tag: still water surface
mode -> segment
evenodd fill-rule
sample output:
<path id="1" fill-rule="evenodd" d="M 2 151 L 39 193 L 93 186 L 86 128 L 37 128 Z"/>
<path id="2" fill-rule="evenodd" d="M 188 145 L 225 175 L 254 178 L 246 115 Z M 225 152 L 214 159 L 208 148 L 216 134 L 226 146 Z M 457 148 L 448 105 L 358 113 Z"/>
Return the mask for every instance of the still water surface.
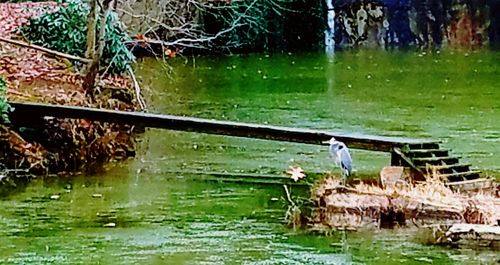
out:
<path id="1" fill-rule="evenodd" d="M 53 179 L 38 179 L 25 186 L 20 186 L 0 202 L 0 264 L 350 264 L 495 264 L 500 257 L 499 253 L 491 250 L 474 250 L 422 245 L 415 240 L 411 231 L 389 230 L 349 233 L 343 246 L 341 234 L 327 236 L 309 235 L 286 228 L 282 222 L 286 207 L 281 199 L 282 187 L 276 186 L 196 181 L 199 172 L 279 174 L 291 164 L 299 164 L 308 171 L 324 172 L 333 170 L 324 147 L 178 132 L 149 130 L 143 135 L 137 158 L 113 167 L 101 175 Z M 332 130 L 337 132 L 439 139 L 456 154 L 489 174 L 498 176 L 500 169 L 500 94 L 499 88 L 500 54 L 495 52 L 423 54 L 414 53 L 346 52 L 330 57 L 320 54 L 251 55 L 246 56 L 179 58 L 171 61 L 171 69 L 151 60 L 141 62 L 138 71 L 151 91 L 153 110 L 157 112 L 217 119 Z M 376 176 L 379 169 L 389 163 L 387 154 L 353 150 L 356 174 Z M 104 227 L 113 222 L 117 227 Z"/>

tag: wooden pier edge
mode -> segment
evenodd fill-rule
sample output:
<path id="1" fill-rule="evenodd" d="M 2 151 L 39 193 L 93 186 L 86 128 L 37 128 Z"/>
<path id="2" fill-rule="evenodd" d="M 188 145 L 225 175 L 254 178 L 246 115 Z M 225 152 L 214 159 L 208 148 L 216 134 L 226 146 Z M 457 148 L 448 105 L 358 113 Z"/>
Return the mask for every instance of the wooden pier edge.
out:
<path id="1" fill-rule="evenodd" d="M 206 119 L 198 118 L 139 112 L 132 112 L 113 110 L 71 106 L 66 106 L 35 103 L 26 103 L 8 102 L 15 109 L 10 115 L 12 120 L 20 121 L 27 118 L 44 117 L 87 119 L 97 121 L 139 125 L 147 127 L 183 131 L 243 137 L 321 145 L 323 141 L 327 140 L 333 137 L 343 142 L 350 148 L 377 151 L 390 152 L 396 147 L 403 147 L 409 144 L 433 144 L 439 142 L 431 140 L 419 140 L 403 138 L 359 135 L 346 135 L 323 130 L 304 129 L 247 123 Z"/>

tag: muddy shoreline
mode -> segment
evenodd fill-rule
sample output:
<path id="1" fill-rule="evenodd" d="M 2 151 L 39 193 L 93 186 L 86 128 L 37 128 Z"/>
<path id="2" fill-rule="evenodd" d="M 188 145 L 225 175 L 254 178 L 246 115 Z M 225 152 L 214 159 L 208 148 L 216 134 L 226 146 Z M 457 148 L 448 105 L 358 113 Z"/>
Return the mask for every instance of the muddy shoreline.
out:
<path id="1" fill-rule="evenodd" d="M 115 160 L 122 160 L 135 155 L 135 145 L 136 129 L 132 126 L 96 122 L 80 119 L 58 119 L 54 118 L 34 119 L 30 117 L 16 117 L 16 119 L 2 125 L 0 129 L 0 164 L 7 169 L 25 170 L 34 175 L 57 173 L 73 173 L 88 170 L 99 170 L 105 163 Z M 91 107 L 132 111 L 140 109 L 136 99 L 132 78 L 127 75 L 114 75 L 106 74 L 99 77 L 98 92 L 90 96 L 82 87 L 85 78 L 75 70 L 72 63 L 63 58 L 58 58 L 44 52 L 0 41 L 0 75 L 6 82 L 7 88 L 5 96 L 6 100 L 12 102 L 35 102 L 64 105 Z M 27 23 L 30 17 L 40 15 L 42 9 L 54 6 L 55 2 L 0 4 L 0 15 L 3 19 L 0 23 L 0 35 L 13 39 L 18 39 L 17 29 Z"/>

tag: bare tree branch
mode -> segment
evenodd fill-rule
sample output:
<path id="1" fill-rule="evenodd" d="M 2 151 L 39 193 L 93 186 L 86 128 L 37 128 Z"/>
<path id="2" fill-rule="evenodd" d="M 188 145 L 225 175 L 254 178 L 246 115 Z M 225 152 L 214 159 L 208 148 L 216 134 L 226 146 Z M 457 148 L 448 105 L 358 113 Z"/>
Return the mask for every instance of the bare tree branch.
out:
<path id="1" fill-rule="evenodd" d="M 125 24 L 133 24 L 134 28 L 132 34 L 143 35 L 149 34 L 155 36 L 156 40 L 148 42 L 155 44 L 161 44 L 167 46 L 198 48 L 208 48 L 217 40 L 219 45 L 230 47 L 241 45 L 246 41 L 251 41 L 256 38 L 257 32 L 266 32 L 266 12 L 272 12 L 276 15 L 280 15 L 285 11 L 289 11 L 284 6 L 292 0 L 190 0 L 181 1 L 159 0 L 145 0 L 141 1 L 135 0 L 120 0 L 117 10 Z M 208 15 L 221 27 L 215 32 L 208 33 L 203 26 Z M 238 31 L 244 38 L 236 40 L 227 37 L 233 35 Z M 227 39 L 226 43 L 220 42 L 222 38 Z"/>
<path id="2" fill-rule="evenodd" d="M 89 63 L 91 60 L 68 54 L 52 50 L 51 50 L 47 48 L 32 44 L 30 44 L 23 42 L 6 38 L 0 36 L 0 41 L 24 47 L 38 50 L 52 55 L 72 60 L 79 61 L 85 63 Z"/>

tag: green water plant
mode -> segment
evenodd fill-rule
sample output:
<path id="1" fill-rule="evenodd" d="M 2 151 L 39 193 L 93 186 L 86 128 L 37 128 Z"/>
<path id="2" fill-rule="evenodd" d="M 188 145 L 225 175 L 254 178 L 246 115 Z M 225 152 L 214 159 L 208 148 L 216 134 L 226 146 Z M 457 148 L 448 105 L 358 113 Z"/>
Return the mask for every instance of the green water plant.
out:
<path id="1" fill-rule="evenodd" d="M 2 123 L 6 123 L 9 121 L 8 118 L 8 114 L 11 109 L 10 105 L 7 102 L 5 95 L 7 89 L 7 85 L 5 81 L 1 76 L 0 79 L 0 124 Z"/>
<path id="2" fill-rule="evenodd" d="M 65 53 L 74 55 L 84 57 L 86 49 L 87 17 L 89 13 L 89 8 L 88 4 L 81 0 L 68 0 L 63 3 L 59 1 L 58 9 L 54 12 L 49 12 L 39 17 L 31 19 L 29 24 L 20 29 L 21 33 L 30 41 L 35 44 L 39 45 Z M 128 66 L 135 58 L 123 43 L 130 39 L 123 28 L 118 16 L 115 12 L 111 12 L 107 20 L 106 25 L 105 47 L 101 61 L 102 69 L 106 69 L 110 73 L 121 73 L 126 71 Z"/>

